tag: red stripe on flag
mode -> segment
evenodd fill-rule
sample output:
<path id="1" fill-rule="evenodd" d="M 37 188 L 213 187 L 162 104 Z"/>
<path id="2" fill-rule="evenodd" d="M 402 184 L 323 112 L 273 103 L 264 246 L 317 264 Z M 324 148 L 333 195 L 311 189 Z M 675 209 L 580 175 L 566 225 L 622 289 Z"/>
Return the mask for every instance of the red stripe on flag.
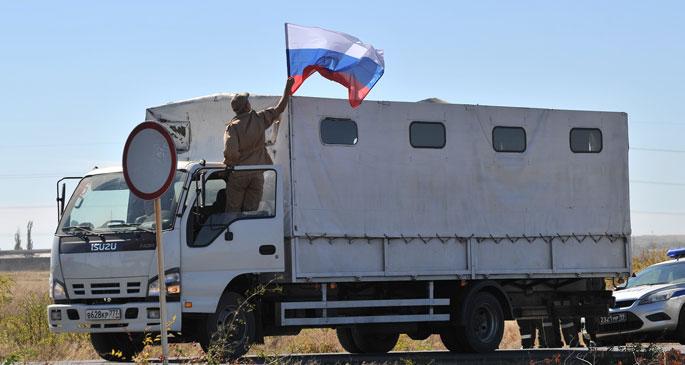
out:
<path id="1" fill-rule="evenodd" d="M 320 66 L 309 66 L 304 69 L 303 75 L 293 75 L 294 80 L 295 80 L 291 90 L 293 94 L 301 86 L 304 81 L 315 72 L 317 72 L 327 79 L 334 81 L 344 86 L 348 89 L 348 97 L 350 105 L 354 108 L 359 106 L 370 91 L 370 89 L 364 85 L 360 84 L 351 74 L 347 74 L 343 72 L 332 72 L 325 68 Z"/>

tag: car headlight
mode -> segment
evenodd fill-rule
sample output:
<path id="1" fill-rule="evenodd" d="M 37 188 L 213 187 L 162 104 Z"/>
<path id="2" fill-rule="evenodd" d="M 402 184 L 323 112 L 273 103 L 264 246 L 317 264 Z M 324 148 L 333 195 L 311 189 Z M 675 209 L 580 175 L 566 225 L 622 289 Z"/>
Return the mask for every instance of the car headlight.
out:
<path id="1" fill-rule="evenodd" d="M 677 288 L 675 289 L 670 289 L 659 291 L 652 293 L 641 299 L 640 298 L 639 305 L 669 300 L 673 297 L 680 296 L 685 294 L 685 289 Z"/>
<path id="2" fill-rule="evenodd" d="M 54 300 L 64 300 L 68 299 L 68 297 L 64 285 L 57 281 L 53 281 L 53 283 L 50 294 L 51 294 L 51 298 Z"/>
<path id="3" fill-rule="evenodd" d="M 166 272 L 165 276 L 165 280 L 166 290 L 167 296 L 176 296 L 180 294 L 181 290 L 181 277 L 180 273 L 178 269 L 171 269 Z M 148 296 L 154 297 L 155 296 L 159 296 L 159 282 L 157 277 L 153 277 L 150 281 L 148 285 Z"/>

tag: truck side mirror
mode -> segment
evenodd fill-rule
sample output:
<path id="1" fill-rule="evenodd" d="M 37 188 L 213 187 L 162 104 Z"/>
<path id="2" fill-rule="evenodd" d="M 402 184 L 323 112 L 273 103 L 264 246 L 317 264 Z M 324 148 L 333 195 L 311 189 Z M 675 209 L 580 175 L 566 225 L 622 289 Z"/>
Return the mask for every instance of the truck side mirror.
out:
<path id="1" fill-rule="evenodd" d="M 195 203 L 198 208 L 204 208 L 206 200 L 206 195 L 205 191 L 206 183 L 205 179 L 206 177 L 206 172 L 201 172 L 198 177 L 195 181 L 195 185 L 196 197 Z"/>
<path id="2" fill-rule="evenodd" d="M 57 181 L 56 186 L 56 194 L 57 210 L 57 214 L 58 224 L 61 219 L 65 209 L 66 199 L 66 183 L 63 183 L 63 181 L 68 180 L 80 180 L 82 177 L 63 177 Z M 61 188 L 59 187 L 61 183 Z"/>
<path id="3" fill-rule="evenodd" d="M 229 227 L 227 227 L 224 238 L 225 238 L 225 241 L 232 241 L 234 237 L 233 232 L 231 232 Z"/>

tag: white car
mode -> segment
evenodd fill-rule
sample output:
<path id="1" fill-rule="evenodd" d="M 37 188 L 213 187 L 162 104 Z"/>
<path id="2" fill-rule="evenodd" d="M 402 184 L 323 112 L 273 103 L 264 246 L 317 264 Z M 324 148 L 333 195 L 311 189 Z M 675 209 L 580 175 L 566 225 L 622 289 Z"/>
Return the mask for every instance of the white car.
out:
<path id="1" fill-rule="evenodd" d="M 589 331 L 597 345 L 622 345 L 628 342 L 679 342 L 685 344 L 685 317 L 683 313 L 685 301 L 685 248 L 668 250 L 667 255 L 674 259 L 649 266 L 632 277 L 614 292 L 615 304 L 609 311 L 609 316 L 600 317 L 595 323 L 594 328 Z"/>

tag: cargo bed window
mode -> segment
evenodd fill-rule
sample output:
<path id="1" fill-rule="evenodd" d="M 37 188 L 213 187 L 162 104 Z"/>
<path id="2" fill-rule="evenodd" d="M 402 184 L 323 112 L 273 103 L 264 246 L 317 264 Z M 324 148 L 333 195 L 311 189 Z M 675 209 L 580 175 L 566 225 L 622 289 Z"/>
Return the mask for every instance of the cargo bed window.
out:
<path id="1" fill-rule="evenodd" d="M 356 122 L 350 119 L 332 118 L 326 118 L 321 121 L 320 128 L 320 134 L 322 143 L 326 144 L 343 145 L 356 145 L 358 140 L 358 132 Z"/>
<path id="2" fill-rule="evenodd" d="M 439 149 L 444 147 L 446 143 L 446 133 L 444 124 L 439 122 L 421 122 L 415 121 L 410 124 L 409 132 L 410 142 L 411 146 L 415 148 L 435 148 Z"/>
<path id="3" fill-rule="evenodd" d="M 570 148 L 573 153 L 600 153 L 603 147 L 602 134 L 601 129 L 592 128 L 573 128 L 570 132 Z"/>
<path id="4" fill-rule="evenodd" d="M 503 152 L 520 153 L 525 152 L 527 145 L 525 128 L 519 127 L 512 127 L 496 126 L 492 132 L 492 139 L 493 147 L 496 152 Z"/>

